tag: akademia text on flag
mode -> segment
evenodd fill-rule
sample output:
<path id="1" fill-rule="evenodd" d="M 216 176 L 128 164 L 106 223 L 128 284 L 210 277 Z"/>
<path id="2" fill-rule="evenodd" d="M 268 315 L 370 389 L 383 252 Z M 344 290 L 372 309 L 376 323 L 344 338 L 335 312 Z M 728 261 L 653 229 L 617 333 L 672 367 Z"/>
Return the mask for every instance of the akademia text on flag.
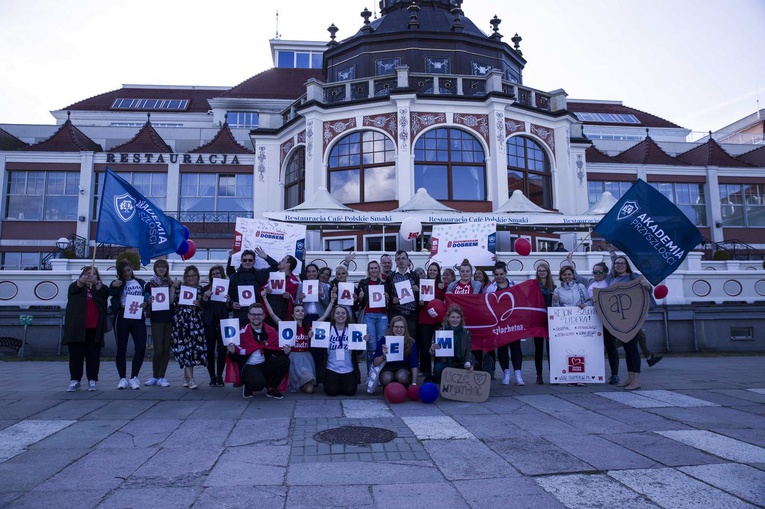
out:
<path id="1" fill-rule="evenodd" d="M 471 331 L 473 350 L 489 351 L 523 338 L 547 336 L 547 311 L 544 298 L 536 280 L 530 280 L 493 293 L 469 295 L 446 294 L 447 309 L 453 304 L 459 305 L 463 310 L 466 328 Z"/>
<path id="2" fill-rule="evenodd" d="M 99 212 L 99 219 L 96 237 L 97 242 L 138 248 L 142 264 L 146 265 L 155 257 L 175 252 L 187 236 L 187 229 L 179 221 L 167 216 L 126 181 L 110 169 L 106 167 L 106 176 L 104 181 Z"/>
<path id="3" fill-rule="evenodd" d="M 639 178 L 597 225 L 594 230 L 628 256 L 641 274 L 655 286 L 678 268 L 689 252 L 702 242 L 703 238 L 699 230 L 678 208 L 656 189 Z"/>

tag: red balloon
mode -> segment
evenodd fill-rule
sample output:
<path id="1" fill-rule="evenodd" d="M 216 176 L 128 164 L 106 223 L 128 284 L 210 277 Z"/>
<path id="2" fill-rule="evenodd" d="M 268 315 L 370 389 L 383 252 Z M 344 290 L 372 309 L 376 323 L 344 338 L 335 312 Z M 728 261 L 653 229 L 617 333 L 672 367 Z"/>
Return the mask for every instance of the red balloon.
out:
<path id="1" fill-rule="evenodd" d="M 515 252 L 522 256 L 526 256 L 530 254 L 531 250 L 531 245 L 528 239 L 520 238 L 514 241 L 514 248 Z"/>
<path id="2" fill-rule="evenodd" d="M 415 385 L 410 385 L 407 389 L 407 394 L 408 398 L 412 401 L 419 401 L 419 387 Z"/>
<path id="3" fill-rule="evenodd" d="M 446 306 L 444 302 L 438 299 L 434 299 L 428 303 L 427 307 L 427 311 L 430 317 L 441 321 L 444 319 L 446 312 Z"/>
<path id="4" fill-rule="evenodd" d="M 384 393 L 385 397 L 390 403 L 397 404 L 404 402 L 407 395 L 407 390 L 401 383 L 397 382 L 392 382 L 385 386 Z"/>
<path id="5" fill-rule="evenodd" d="M 183 260 L 187 260 L 192 258 L 194 255 L 196 251 L 196 246 L 194 241 L 190 239 L 189 239 L 185 242 L 187 242 L 189 247 L 186 253 L 181 256 Z"/>
<path id="6" fill-rule="evenodd" d="M 668 289 L 667 286 L 662 284 L 663 285 L 659 285 L 654 288 L 654 294 L 655 298 L 660 299 L 662 299 L 666 297 L 668 293 Z"/>

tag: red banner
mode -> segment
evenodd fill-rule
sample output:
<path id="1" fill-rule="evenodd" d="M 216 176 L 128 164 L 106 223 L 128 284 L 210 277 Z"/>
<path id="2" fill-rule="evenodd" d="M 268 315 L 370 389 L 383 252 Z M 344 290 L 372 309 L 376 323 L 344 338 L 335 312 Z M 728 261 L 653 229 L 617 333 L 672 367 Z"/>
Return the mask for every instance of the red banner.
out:
<path id="1" fill-rule="evenodd" d="M 459 305 L 464 312 L 466 327 L 472 332 L 472 346 L 474 350 L 489 351 L 523 338 L 548 336 L 547 323 L 547 313 L 543 295 L 536 280 L 530 280 L 503 290 L 488 294 L 466 295 L 446 294 L 446 308 L 453 304 Z"/>

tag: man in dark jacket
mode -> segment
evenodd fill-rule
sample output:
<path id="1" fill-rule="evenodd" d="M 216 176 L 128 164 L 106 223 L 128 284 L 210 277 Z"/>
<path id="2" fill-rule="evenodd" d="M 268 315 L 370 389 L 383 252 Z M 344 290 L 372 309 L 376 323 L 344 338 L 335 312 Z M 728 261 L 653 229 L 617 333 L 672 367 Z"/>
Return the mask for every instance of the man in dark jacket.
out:
<path id="1" fill-rule="evenodd" d="M 398 315 L 402 315 L 406 320 L 409 333 L 412 337 L 416 337 L 418 318 L 418 312 L 419 278 L 411 268 L 411 263 L 406 251 L 400 250 L 395 254 L 396 270 L 390 273 L 385 280 L 385 291 L 389 305 L 389 313 L 390 319 Z M 403 281 L 409 281 L 415 299 L 412 303 L 400 304 L 395 284 Z"/>
<path id="2" fill-rule="evenodd" d="M 242 327 L 249 323 L 248 316 L 247 305 L 240 305 L 239 300 L 239 287 L 246 286 L 253 286 L 254 298 L 258 299 L 260 287 L 268 281 L 270 272 L 278 270 L 278 262 L 269 256 L 262 248 L 258 247 L 255 251 L 249 250 L 242 251 L 241 261 L 241 265 L 231 277 L 229 287 L 229 301 L 233 310 L 233 317 L 238 318 Z M 256 254 L 267 261 L 269 267 L 261 269 L 255 269 L 254 266 Z"/>

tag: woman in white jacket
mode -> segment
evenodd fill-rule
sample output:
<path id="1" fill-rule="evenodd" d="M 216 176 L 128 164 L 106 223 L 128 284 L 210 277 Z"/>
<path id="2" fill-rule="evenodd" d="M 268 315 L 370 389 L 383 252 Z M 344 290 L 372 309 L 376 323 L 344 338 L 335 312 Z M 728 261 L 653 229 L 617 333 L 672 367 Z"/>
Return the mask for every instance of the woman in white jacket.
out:
<path id="1" fill-rule="evenodd" d="M 574 269 L 570 266 L 565 266 L 559 271 L 560 286 L 554 290 L 552 300 L 553 306 L 561 307 L 570 306 L 577 306 L 581 309 L 588 305 L 592 305 L 592 300 L 589 295 L 585 286 L 575 281 Z"/>

